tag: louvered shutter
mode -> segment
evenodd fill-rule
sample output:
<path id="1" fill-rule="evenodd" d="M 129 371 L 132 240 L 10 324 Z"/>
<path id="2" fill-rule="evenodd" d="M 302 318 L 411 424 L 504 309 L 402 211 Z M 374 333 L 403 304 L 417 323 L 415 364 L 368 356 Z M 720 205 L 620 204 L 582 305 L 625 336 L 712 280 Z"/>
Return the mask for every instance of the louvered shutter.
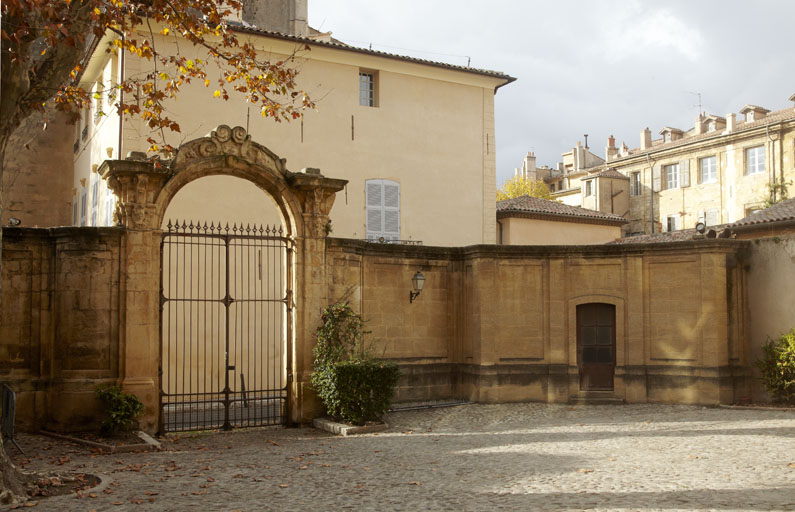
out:
<path id="1" fill-rule="evenodd" d="M 718 209 L 711 209 L 706 211 L 705 222 L 707 226 L 714 226 L 719 224 L 718 213 Z"/>
<path id="2" fill-rule="evenodd" d="M 662 181 L 661 172 L 661 167 L 658 165 L 653 167 L 652 176 L 653 191 L 658 193 L 661 189 L 661 179 Z"/>
<path id="3" fill-rule="evenodd" d="M 399 184 L 388 180 L 367 180 L 366 185 L 366 240 L 378 240 L 382 237 L 386 240 L 400 240 L 400 207 Z"/>
<path id="4" fill-rule="evenodd" d="M 400 240 L 400 199 L 399 184 L 388 181 L 383 181 L 383 193 L 384 203 L 383 207 L 384 215 L 384 237 L 388 240 Z"/>
<path id="5" fill-rule="evenodd" d="M 376 240 L 382 235 L 383 227 L 383 211 L 382 207 L 383 197 L 383 188 L 381 180 L 370 180 L 366 182 L 366 240 Z"/>
<path id="6" fill-rule="evenodd" d="M 679 163 L 680 179 L 680 187 L 690 187 L 690 160 L 684 160 Z"/>

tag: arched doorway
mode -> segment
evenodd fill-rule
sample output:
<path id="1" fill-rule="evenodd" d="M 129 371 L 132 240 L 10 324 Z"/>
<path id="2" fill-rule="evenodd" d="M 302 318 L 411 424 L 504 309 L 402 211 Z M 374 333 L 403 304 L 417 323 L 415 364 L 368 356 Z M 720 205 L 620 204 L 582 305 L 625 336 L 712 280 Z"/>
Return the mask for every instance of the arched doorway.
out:
<path id="1" fill-rule="evenodd" d="M 290 308 L 294 240 L 289 236 L 278 207 L 272 197 L 248 180 L 227 175 L 197 177 L 180 188 L 169 202 L 162 219 L 160 306 L 161 310 L 160 405 L 162 431 L 180 431 L 284 424 L 288 416 L 288 388 L 289 347 L 292 334 Z"/>

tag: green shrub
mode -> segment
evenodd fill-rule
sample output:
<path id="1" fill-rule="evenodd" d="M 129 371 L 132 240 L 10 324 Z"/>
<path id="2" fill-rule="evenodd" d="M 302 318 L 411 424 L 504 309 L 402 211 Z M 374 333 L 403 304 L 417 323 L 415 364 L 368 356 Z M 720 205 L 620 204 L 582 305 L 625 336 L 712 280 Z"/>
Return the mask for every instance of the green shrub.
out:
<path id="1" fill-rule="evenodd" d="M 97 396 L 103 405 L 105 417 L 101 425 L 102 432 L 108 434 L 112 434 L 122 430 L 127 430 L 134 426 L 135 420 L 143 411 L 144 407 L 142 403 L 135 394 L 123 392 L 117 384 L 112 386 L 98 387 L 96 391 Z"/>
<path id="2" fill-rule="evenodd" d="M 377 420 L 387 412 L 400 376 L 400 371 L 395 363 L 370 359 L 342 361 L 326 366 L 316 371 L 318 385 L 317 390 L 330 416 L 353 424 L 362 425 L 366 422 Z"/>
<path id="3" fill-rule="evenodd" d="M 764 385 L 775 401 L 795 403 L 795 327 L 777 339 L 769 338 L 762 348 L 763 356 L 761 360 L 757 361 L 757 365 L 761 371 Z"/>
<path id="4" fill-rule="evenodd" d="M 347 303 L 336 303 L 329 306 L 322 312 L 321 323 L 316 332 L 317 343 L 314 349 L 314 371 L 311 378 L 312 385 L 324 404 L 329 415 L 347 422 L 360 425 L 368 421 L 376 420 L 386 413 L 398 382 L 400 371 L 395 363 L 380 361 L 374 357 L 370 348 L 364 341 L 364 321 Z"/>

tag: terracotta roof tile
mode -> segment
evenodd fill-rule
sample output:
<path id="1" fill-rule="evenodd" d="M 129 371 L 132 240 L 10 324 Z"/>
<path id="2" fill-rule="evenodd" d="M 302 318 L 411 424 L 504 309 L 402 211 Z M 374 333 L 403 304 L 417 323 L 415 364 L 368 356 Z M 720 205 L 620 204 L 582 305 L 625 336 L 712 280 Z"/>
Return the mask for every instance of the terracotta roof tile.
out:
<path id="1" fill-rule="evenodd" d="M 497 213 L 528 213 L 543 214 L 553 216 L 577 218 L 610 221 L 620 223 L 625 223 L 626 219 L 618 215 L 596 211 L 574 206 L 567 205 L 563 203 L 529 196 L 523 196 L 504 200 L 497 202 Z"/>
<path id="2" fill-rule="evenodd" d="M 228 22 L 229 27 L 233 30 L 241 32 L 294 41 L 307 44 L 335 48 L 346 51 L 366 54 L 443 68 L 465 72 L 489 76 L 502 79 L 506 81 L 504 85 L 512 82 L 517 79 L 501 72 L 456 65 L 400 55 L 348 45 L 332 38 L 332 42 L 321 41 L 311 37 L 304 37 L 264 30 L 237 22 Z"/>
<path id="3" fill-rule="evenodd" d="M 775 222 L 790 221 L 795 221 L 795 198 L 792 198 L 778 203 L 764 210 L 752 214 L 730 225 L 731 228 L 764 224 Z"/>
<path id="4" fill-rule="evenodd" d="M 594 177 L 601 177 L 623 179 L 627 180 L 631 179 L 620 172 L 614 169 L 609 168 L 598 173 L 587 177 L 589 178 Z"/>
<path id="5" fill-rule="evenodd" d="M 769 123 L 773 123 L 795 119 L 795 108 L 790 107 L 776 111 L 771 112 L 761 119 L 750 122 L 738 121 L 736 127 L 731 133 L 733 134 L 759 127 L 764 126 Z M 660 139 L 652 140 L 652 151 L 672 148 L 709 138 L 721 136 L 723 131 L 714 131 L 690 136 L 686 136 L 675 141 L 665 142 Z M 648 149 L 633 148 L 629 150 L 629 157 L 639 154 L 646 153 Z M 611 161 L 611 164 L 628 156 L 624 156 Z"/>
<path id="6" fill-rule="evenodd" d="M 664 243 L 684 241 L 691 241 L 698 234 L 697 230 L 692 228 L 674 231 L 649 234 L 632 236 L 621 238 L 609 243 L 612 244 L 625 244 L 648 243 Z M 713 230 L 718 234 L 724 231 L 729 225 L 723 224 L 724 225 L 709 226 L 707 230 Z"/>

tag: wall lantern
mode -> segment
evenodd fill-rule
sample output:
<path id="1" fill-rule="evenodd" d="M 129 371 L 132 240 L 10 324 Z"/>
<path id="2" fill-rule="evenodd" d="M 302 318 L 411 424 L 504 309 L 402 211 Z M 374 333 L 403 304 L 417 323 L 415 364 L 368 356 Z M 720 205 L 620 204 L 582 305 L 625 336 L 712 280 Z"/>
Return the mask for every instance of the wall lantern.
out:
<path id="1" fill-rule="evenodd" d="M 412 283 L 413 291 L 410 291 L 410 304 L 420 295 L 424 285 L 425 277 L 419 270 L 412 276 Z"/>

